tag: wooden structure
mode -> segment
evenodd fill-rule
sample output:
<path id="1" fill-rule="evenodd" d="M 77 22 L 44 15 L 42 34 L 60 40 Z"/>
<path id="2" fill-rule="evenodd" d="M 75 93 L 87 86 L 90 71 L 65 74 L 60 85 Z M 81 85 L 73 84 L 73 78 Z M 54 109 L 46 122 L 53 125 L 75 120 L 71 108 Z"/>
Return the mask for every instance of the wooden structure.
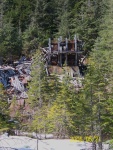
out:
<path id="1" fill-rule="evenodd" d="M 68 40 L 67 38 L 64 40 L 62 40 L 62 37 L 58 38 L 58 40 L 56 41 L 51 41 L 51 39 L 49 39 L 49 46 L 47 54 L 48 52 L 48 65 L 55 65 L 60 66 L 62 67 L 63 65 L 70 66 L 78 66 L 79 61 L 81 58 L 83 51 L 83 43 L 80 39 L 79 41 L 75 35 L 74 40 Z"/>

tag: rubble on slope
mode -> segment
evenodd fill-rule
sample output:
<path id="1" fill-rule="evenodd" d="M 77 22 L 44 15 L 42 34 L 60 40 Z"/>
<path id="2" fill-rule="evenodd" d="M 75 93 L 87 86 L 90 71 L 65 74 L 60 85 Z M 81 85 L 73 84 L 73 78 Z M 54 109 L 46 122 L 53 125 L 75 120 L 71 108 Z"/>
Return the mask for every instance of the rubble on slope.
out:
<path id="1" fill-rule="evenodd" d="M 16 99 L 19 105 L 23 105 L 24 104 L 24 100 L 28 98 L 28 97 L 27 93 L 26 93 L 28 89 L 27 88 L 28 83 L 31 79 L 31 74 L 30 76 L 31 71 L 30 68 L 32 61 L 33 60 L 28 60 L 24 57 L 23 57 L 18 61 L 13 63 L 13 65 L 4 65 L 0 66 L 0 83 L 2 83 L 9 98 L 8 99 L 9 104 L 13 98 L 16 97 Z"/>

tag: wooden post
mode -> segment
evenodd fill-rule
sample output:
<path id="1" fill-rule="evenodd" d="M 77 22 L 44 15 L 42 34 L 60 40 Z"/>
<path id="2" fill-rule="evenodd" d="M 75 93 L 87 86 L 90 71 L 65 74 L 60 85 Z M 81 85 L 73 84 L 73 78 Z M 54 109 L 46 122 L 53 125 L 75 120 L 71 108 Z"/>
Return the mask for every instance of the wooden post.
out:
<path id="1" fill-rule="evenodd" d="M 75 44 L 75 51 L 77 51 L 77 38 L 76 34 L 74 38 Z"/>
<path id="2" fill-rule="evenodd" d="M 62 53 L 60 53 L 60 65 L 62 68 Z"/>
<path id="3" fill-rule="evenodd" d="M 68 51 L 68 39 L 66 37 L 66 51 Z"/>
<path id="4" fill-rule="evenodd" d="M 58 37 L 58 54 L 60 51 L 60 39 Z"/>
<path id="5" fill-rule="evenodd" d="M 60 57 L 58 52 L 58 65 L 60 65 Z"/>
<path id="6" fill-rule="evenodd" d="M 51 39 L 49 37 L 49 51 L 51 54 Z"/>
<path id="7" fill-rule="evenodd" d="M 60 47 L 60 38 L 58 38 L 58 63 L 60 67 L 61 65 L 61 60 Z"/>
<path id="8" fill-rule="evenodd" d="M 68 65 L 67 60 L 67 52 L 65 56 L 66 56 L 66 67 Z"/>

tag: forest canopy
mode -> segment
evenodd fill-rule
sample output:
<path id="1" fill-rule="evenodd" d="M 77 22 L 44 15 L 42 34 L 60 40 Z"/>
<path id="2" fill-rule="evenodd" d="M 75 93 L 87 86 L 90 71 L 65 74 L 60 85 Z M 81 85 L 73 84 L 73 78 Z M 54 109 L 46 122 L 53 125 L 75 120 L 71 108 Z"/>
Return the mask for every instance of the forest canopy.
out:
<path id="1" fill-rule="evenodd" d="M 74 0 L 75 1 L 67 0 L 49 0 L 51 1 L 43 0 L 44 1 L 38 0 L 31 0 L 33 1 L 27 0 L 1 0 L 0 5 L 0 56 L 14 55 L 19 56 L 23 53 L 29 53 L 35 51 L 38 47 L 40 45 L 42 46 L 47 45 L 48 38 L 56 38 L 59 36 L 61 36 L 65 38 L 73 38 L 76 33 L 84 42 L 84 50 L 87 51 L 91 51 L 95 42 L 95 40 L 98 36 L 98 32 L 100 29 L 100 25 L 102 21 L 103 15 L 105 11 L 106 6 L 106 2 L 102 0 L 78 0 L 80 1 Z"/>

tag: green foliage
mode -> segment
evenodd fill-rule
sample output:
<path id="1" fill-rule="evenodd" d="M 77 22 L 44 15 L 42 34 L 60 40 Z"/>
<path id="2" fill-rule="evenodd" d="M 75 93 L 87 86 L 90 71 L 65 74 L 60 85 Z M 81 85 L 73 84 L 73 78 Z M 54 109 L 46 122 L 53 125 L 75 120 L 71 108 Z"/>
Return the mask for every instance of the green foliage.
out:
<path id="1" fill-rule="evenodd" d="M 25 54 L 34 53 L 38 47 L 39 46 L 38 42 L 39 42 L 38 32 L 37 29 L 38 31 L 37 27 L 32 26 L 28 26 L 30 27 L 26 29 L 22 36 L 23 44 L 23 51 Z"/>
<path id="2" fill-rule="evenodd" d="M 17 1 L 19 0 L 15 0 L 9 1 L 11 0 L 6 0 L 4 5 L 5 5 L 4 17 L 9 23 L 11 20 L 11 24 L 12 23 L 14 27 L 19 29 L 19 32 L 23 32 L 28 26 L 31 21 L 31 17 L 33 13 L 33 11 L 35 7 L 35 0 L 32 0 L 32 2 L 29 0 L 23 0 Z"/>
<path id="3" fill-rule="evenodd" d="M 97 71 L 101 73 L 99 74 L 100 73 L 97 74 L 101 77 L 100 79 L 98 78 L 99 83 L 98 82 L 99 89 L 98 93 L 100 97 L 100 102 L 99 102 L 101 114 L 101 123 L 103 134 L 109 134 L 109 136 L 112 136 L 112 130 L 113 132 L 112 125 L 112 104 L 112 96 L 113 98 L 112 91 L 112 73 L 113 69 L 112 63 L 112 59 L 111 59 L 113 54 L 112 53 L 112 34 L 113 36 L 112 27 L 112 12 L 111 14 L 113 7 L 112 9 L 113 4 L 112 1 L 109 1 L 107 7 L 109 8 L 106 12 L 105 16 L 104 16 L 103 20 L 99 34 L 100 37 L 97 40 L 95 44 L 94 51 L 93 49 L 92 57 L 95 62 L 96 66 L 96 70 L 99 70 Z M 105 85 L 99 84 L 103 82 L 102 81 L 102 79 L 106 84 Z M 104 89 L 102 88 L 103 86 L 104 88 Z"/>
<path id="4" fill-rule="evenodd" d="M 56 33 L 60 36 L 63 36 L 65 38 L 66 37 L 70 37 L 69 22 L 69 0 L 63 1 L 64 0 L 60 0 L 59 2 L 58 0 L 58 5 L 57 3 L 58 7 L 57 11 L 59 24 L 58 27 L 58 33 Z"/>
<path id="5" fill-rule="evenodd" d="M 101 18 L 103 15 L 105 9 L 104 2 L 103 0 L 90 1 L 84 0 L 86 1 L 80 0 L 79 2 L 75 3 L 73 10 L 71 11 L 71 15 L 75 17 L 72 17 L 71 20 L 71 30 L 73 34 L 77 33 L 82 40 L 84 41 L 84 50 L 88 52 L 89 51 L 92 49 L 95 42 L 95 40 L 98 36 L 98 33 L 100 29 L 100 27 L 99 27 L 101 23 Z"/>
<path id="6" fill-rule="evenodd" d="M 84 138 L 80 136 L 75 136 L 70 138 L 73 140 L 83 141 L 90 142 L 96 141 L 94 142 L 98 143 L 99 139 L 99 137 L 97 136 L 91 137 L 93 136 L 85 136 Z"/>
<path id="7" fill-rule="evenodd" d="M 21 53 L 21 44 L 22 46 L 21 40 L 17 31 L 12 25 L 9 21 L 9 23 L 4 22 L 4 24 L 3 28 L 0 29 L 0 44 L 1 42 L 0 47 L 0 54 L 1 56 L 5 56 L 9 54 L 18 55 Z"/>
<path id="8" fill-rule="evenodd" d="M 32 72 L 31 77 L 32 75 L 32 80 L 29 86 L 29 99 L 33 101 L 33 104 L 34 106 L 38 106 L 42 104 L 43 98 L 42 100 L 43 90 L 44 90 L 43 87 L 45 87 L 48 83 L 48 82 L 45 78 L 46 73 L 43 61 L 42 59 L 43 59 L 39 50 L 38 50 L 36 54 L 34 56 L 34 61 L 32 67 Z"/>
<path id="9" fill-rule="evenodd" d="M 59 135 L 60 136 L 64 136 L 69 133 L 68 132 L 69 129 L 73 128 L 73 124 L 72 115 L 69 110 L 71 109 L 70 106 L 71 99 L 70 92 L 68 88 L 69 78 L 66 77 L 66 78 L 63 83 L 64 84 L 59 83 L 58 79 L 55 75 L 49 76 L 46 74 L 44 65 L 42 59 L 43 61 L 42 55 L 41 57 L 39 50 L 34 57 L 34 61 L 32 67 L 32 80 L 29 85 L 29 102 L 31 105 L 31 106 L 35 111 L 31 128 L 32 130 L 36 130 L 36 127 L 39 132 L 54 133 Z"/>
<path id="10" fill-rule="evenodd" d="M 8 104 L 7 100 L 7 96 L 5 95 L 4 94 L 4 90 L 2 85 L 0 83 L 0 129 L 7 128 L 9 127 L 7 123 L 7 122 L 9 118 Z"/>
<path id="11" fill-rule="evenodd" d="M 65 84 L 68 84 L 68 80 L 65 80 L 61 85 L 60 90 L 57 94 L 56 99 L 49 110 L 48 117 L 49 121 L 50 119 L 49 125 L 51 128 L 51 132 L 55 133 L 55 135 L 58 135 L 60 137 L 65 137 L 65 135 L 70 135 L 69 130 L 74 127 L 73 124 L 72 116 L 73 116 L 70 112 L 68 105 L 71 101 L 70 92 L 67 85 Z M 67 83 L 64 82 L 67 81 Z"/>
<path id="12" fill-rule="evenodd" d="M 29 0 L 11 0 L 13 1 L 7 0 L 4 1 L 2 0 L 0 10 L 1 14 L 0 19 L 1 17 L 0 24 L 0 37 L 2 40 L 0 47 L 0 51 L 2 55 L 6 54 L 10 50 L 12 54 L 20 55 L 23 52 L 28 54 L 29 53 L 35 51 L 38 47 L 39 45 L 43 46 L 47 46 L 48 38 L 55 38 L 55 36 L 72 37 L 77 33 L 84 42 L 85 43 L 84 48 L 87 51 L 91 50 L 98 35 L 98 31 L 100 30 L 99 24 L 100 25 L 102 21 L 102 17 L 105 11 L 106 6 L 104 0 L 89 1 L 85 0 L 76 1 L 76 0 L 73 1 L 69 0 L 63 1 L 65 0 L 49 0 L 51 1 L 43 0 L 44 1 L 38 0 L 33 0 L 32 2 Z"/>

